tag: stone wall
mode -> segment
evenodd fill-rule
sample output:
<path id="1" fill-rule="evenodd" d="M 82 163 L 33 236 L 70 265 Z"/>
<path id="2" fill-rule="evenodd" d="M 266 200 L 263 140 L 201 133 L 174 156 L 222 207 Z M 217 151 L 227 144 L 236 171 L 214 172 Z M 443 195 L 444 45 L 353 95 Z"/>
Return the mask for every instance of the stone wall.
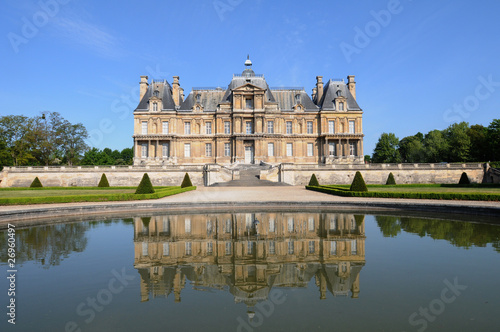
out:
<path id="1" fill-rule="evenodd" d="M 154 186 L 180 186 L 187 171 L 194 186 L 200 186 L 204 185 L 204 165 L 186 165 L 174 167 L 161 166 L 157 167 L 149 166 L 144 167 L 128 166 L 92 166 L 70 167 L 5 167 L 0 174 L 0 187 L 29 187 L 34 178 L 38 176 L 44 187 L 49 187 L 96 186 L 104 172 L 111 186 L 138 186 L 144 173 L 148 174 Z"/>
<path id="2" fill-rule="evenodd" d="M 478 183 L 482 183 L 485 172 L 484 164 L 451 164 L 445 163 L 441 164 L 377 164 L 355 165 L 326 165 L 328 166 L 312 165 L 282 164 L 280 172 L 282 181 L 294 185 L 307 185 L 313 173 L 315 174 L 320 184 L 351 184 L 356 171 L 360 171 L 364 178 L 366 184 L 385 184 L 389 173 L 392 172 L 395 178 L 397 184 L 413 184 L 428 183 L 449 184 L 458 183 L 462 173 L 466 172 L 471 182 Z"/>

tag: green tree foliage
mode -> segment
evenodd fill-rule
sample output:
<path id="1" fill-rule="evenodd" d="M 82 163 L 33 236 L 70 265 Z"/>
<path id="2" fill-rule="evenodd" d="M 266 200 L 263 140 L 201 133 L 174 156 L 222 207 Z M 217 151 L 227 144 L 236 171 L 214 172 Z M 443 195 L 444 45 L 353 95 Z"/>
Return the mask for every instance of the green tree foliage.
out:
<path id="1" fill-rule="evenodd" d="M 145 173 L 142 179 L 135 192 L 135 194 L 148 194 L 153 193 L 155 192 L 153 186 L 147 173 Z"/>
<path id="2" fill-rule="evenodd" d="M 392 172 L 390 172 L 386 181 L 386 185 L 396 185 L 396 182 L 394 176 Z"/>
<path id="3" fill-rule="evenodd" d="M 470 156 L 471 142 L 470 138 L 468 135 L 469 130 L 469 126 L 467 122 L 463 122 L 450 125 L 444 132 L 447 139 L 449 148 L 448 153 L 448 161 L 453 162 L 459 162 L 468 161 Z"/>
<path id="4" fill-rule="evenodd" d="M 98 187 L 110 187 L 109 183 L 105 174 L 103 173 L 100 180 L 98 184 Z"/>
<path id="5" fill-rule="evenodd" d="M 444 135 L 442 131 L 438 130 L 433 130 L 425 135 L 424 142 L 424 146 L 426 153 L 426 161 L 432 163 L 440 162 L 445 160 L 444 157 L 446 155 L 448 148 L 448 144 Z"/>
<path id="6" fill-rule="evenodd" d="M 312 176 L 311 177 L 308 185 L 311 186 L 319 186 L 319 183 L 315 175 L 316 174 L 312 174 Z"/>
<path id="7" fill-rule="evenodd" d="M 426 158 L 424 146 L 424 139 L 423 134 L 417 132 L 417 135 L 406 137 L 399 141 L 399 146 L 398 150 L 402 158 L 402 162 L 409 163 L 418 163 L 425 162 Z"/>
<path id="8" fill-rule="evenodd" d="M 399 140 L 393 133 L 383 133 L 379 139 L 376 145 L 373 156 L 372 161 L 375 163 L 397 163 L 401 162 L 401 157 L 398 150 Z"/>
<path id="9" fill-rule="evenodd" d="M 487 128 L 481 125 L 472 125 L 469 129 L 467 135 L 469 136 L 471 144 L 470 153 L 470 161 L 484 161 L 482 162 L 488 161 L 488 151 L 489 145 L 487 136 L 488 132 Z"/>
<path id="10" fill-rule="evenodd" d="M 459 181 L 459 184 L 466 184 L 464 185 L 469 184 L 471 183 L 466 172 L 463 172 Z"/>
<path id="11" fill-rule="evenodd" d="M 357 171 L 354 178 L 352 183 L 350 187 L 350 191 L 368 191 L 367 187 L 363 178 L 360 172 L 358 171 Z"/>
<path id="12" fill-rule="evenodd" d="M 121 152 L 117 150 L 112 150 L 108 148 L 101 150 L 94 147 L 85 153 L 81 162 L 82 165 L 132 165 L 133 161 L 133 150 L 129 148 L 123 149 Z"/>
<path id="13" fill-rule="evenodd" d="M 401 225 L 400 225 L 398 217 L 388 216 L 375 216 L 376 222 L 382 233 L 384 237 L 396 237 L 400 232 L 401 234 Z"/>
<path id="14" fill-rule="evenodd" d="M 193 186 L 189 176 L 186 172 L 182 182 L 181 187 L 182 188 L 189 187 Z"/>
<path id="15" fill-rule="evenodd" d="M 364 158 L 365 163 L 369 163 L 372 162 L 371 156 L 369 155 L 365 155 Z"/>
<path id="16" fill-rule="evenodd" d="M 500 119 L 494 119 L 490 124 L 487 129 L 487 137 L 489 144 L 489 148 L 490 154 L 488 160 L 495 161 L 500 161 Z"/>
<path id="17" fill-rule="evenodd" d="M 44 186 L 42 184 L 38 177 L 35 177 L 35 178 L 31 184 L 30 187 L 33 188 L 40 188 Z"/>

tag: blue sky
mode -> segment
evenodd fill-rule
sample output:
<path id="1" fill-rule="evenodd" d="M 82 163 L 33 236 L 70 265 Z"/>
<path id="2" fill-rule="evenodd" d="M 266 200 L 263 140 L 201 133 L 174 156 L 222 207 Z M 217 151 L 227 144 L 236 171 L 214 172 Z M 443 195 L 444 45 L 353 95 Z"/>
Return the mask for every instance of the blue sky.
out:
<path id="1" fill-rule="evenodd" d="M 225 0 L 191 1 L 141 1 L 25 0 L 3 2 L 0 23 L 1 44 L 0 115 L 19 114 L 34 116 L 46 111 L 56 111 L 73 123 L 82 122 L 92 135 L 89 144 L 101 148 L 121 149 L 133 146 L 133 110 L 138 103 L 139 75 L 171 80 L 177 74 L 187 95 L 193 86 L 228 86 L 233 73 L 241 73 L 246 55 L 250 54 L 255 72 L 264 74 L 270 86 L 304 86 L 309 94 L 319 74 L 325 79 L 356 75 L 357 99 L 364 112 L 365 154 L 371 154 L 381 132 L 393 132 L 400 138 L 420 132 L 442 129 L 457 121 L 488 125 L 492 119 L 500 117 L 499 19 L 500 2 L 494 0 L 474 2 L 457 0 L 295 1 Z"/>

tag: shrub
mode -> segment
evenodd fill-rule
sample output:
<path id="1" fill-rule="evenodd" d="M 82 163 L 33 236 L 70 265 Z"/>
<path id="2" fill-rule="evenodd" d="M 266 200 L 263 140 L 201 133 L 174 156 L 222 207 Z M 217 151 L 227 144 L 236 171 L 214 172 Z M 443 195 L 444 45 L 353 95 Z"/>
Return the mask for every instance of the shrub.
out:
<path id="1" fill-rule="evenodd" d="M 189 187 L 193 186 L 189 176 L 188 173 L 186 173 L 182 182 L 181 187 L 182 188 Z"/>
<path id="2" fill-rule="evenodd" d="M 145 173 L 142 178 L 142 179 L 135 192 L 135 194 L 150 194 L 155 192 L 153 188 L 153 186 L 147 173 Z"/>
<path id="3" fill-rule="evenodd" d="M 319 186 L 319 183 L 315 175 L 316 174 L 312 174 L 312 176 L 311 177 L 308 185 L 311 186 Z"/>
<path id="4" fill-rule="evenodd" d="M 43 186 L 41 182 L 37 176 L 33 181 L 30 186 L 32 188 L 39 188 L 43 187 Z"/>
<path id="5" fill-rule="evenodd" d="M 356 173 L 353 181 L 350 188 L 350 191 L 368 191 L 367 187 L 363 178 L 360 172 L 358 170 Z"/>
<path id="6" fill-rule="evenodd" d="M 99 184 L 98 182 L 98 187 L 110 187 L 109 183 L 105 174 L 103 173 L 101 177 Z"/>
<path id="7" fill-rule="evenodd" d="M 393 173 L 391 171 L 387 179 L 386 184 L 387 185 L 396 185 L 396 184 Z"/>
<path id="8" fill-rule="evenodd" d="M 468 177 L 466 172 L 463 172 L 460 179 L 458 184 L 462 184 L 461 185 L 465 184 L 469 184 L 471 183 Z"/>

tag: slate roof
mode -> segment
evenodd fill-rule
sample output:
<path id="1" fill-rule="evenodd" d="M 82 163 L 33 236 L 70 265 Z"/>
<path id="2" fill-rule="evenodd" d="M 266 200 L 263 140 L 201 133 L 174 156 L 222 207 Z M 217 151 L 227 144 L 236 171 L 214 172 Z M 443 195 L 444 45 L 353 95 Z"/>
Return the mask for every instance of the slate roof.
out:
<path id="1" fill-rule="evenodd" d="M 204 111 L 216 111 L 217 107 L 223 98 L 225 91 L 221 87 L 216 89 L 202 89 L 198 90 L 196 89 L 192 90 L 183 102 L 181 103 L 180 110 L 188 111 L 192 110 L 193 106 L 198 103 L 202 106 Z"/>
<path id="2" fill-rule="evenodd" d="M 361 111 L 361 109 L 347 87 L 347 84 L 341 81 L 337 81 L 329 80 L 324 87 L 323 98 L 319 101 L 318 106 L 323 110 L 336 110 L 334 101 L 338 95 L 338 90 L 341 96 L 345 97 L 347 100 L 347 111 Z"/>
<path id="3" fill-rule="evenodd" d="M 149 83 L 148 89 L 144 96 L 140 101 L 135 111 L 149 111 L 149 102 L 150 98 L 154 95 L 155 91 L 158 91 L 158 96 L 162 101 L 163 105 L 161 111 L 166 111 L 175 110 L 175 104 L 173 100 L 172 93 L 172 88 L 168 82 L 165 80 L 160 82 L 154 81 L 150 84 Z"/>
<path id="4" fill-rule="evenodd" d="M 319 109 L 313 102 L 309 96 L 304 90 L 286 89 L 271 89 L 272 94 L 277 102 L 280 109 L 286 111 L 291 111 L 296 104 L 302 104 L 306 111 L 318 111 Z"/>

